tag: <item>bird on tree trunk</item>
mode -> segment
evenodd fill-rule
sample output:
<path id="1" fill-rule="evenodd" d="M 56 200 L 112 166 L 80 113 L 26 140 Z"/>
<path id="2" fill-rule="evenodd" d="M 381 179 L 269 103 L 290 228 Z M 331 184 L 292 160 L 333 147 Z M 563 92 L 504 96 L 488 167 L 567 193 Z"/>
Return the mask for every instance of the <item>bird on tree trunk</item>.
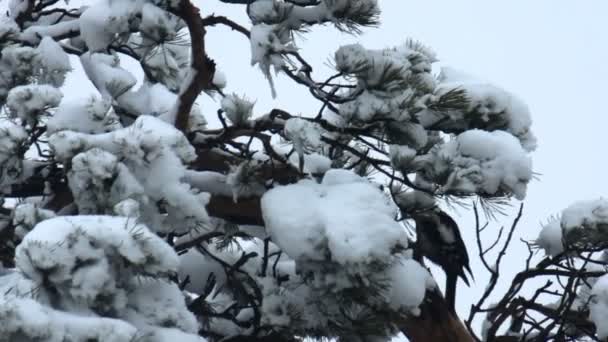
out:
<path id="1" fill-rule="evenodd" d="M 416 225 L 416 232 L 417 238 L 414 253 L 414 258 L 420 262 L 424 256 L 425 257 L 442 268 L 446 275 L 446 288 L 445 298 L 451 310 L 455 313 L 455 303 L 457 279 L 460 276 L 469 287 L 469 281 L 465 273 L 465 268 L 472 277 L 473 277 L 469 264 L 469 259 L 466 247 L 461 237 L 457 223 L 445 212 L 436 207 L 429 210 L 412 214 L 414 220 Z"/>

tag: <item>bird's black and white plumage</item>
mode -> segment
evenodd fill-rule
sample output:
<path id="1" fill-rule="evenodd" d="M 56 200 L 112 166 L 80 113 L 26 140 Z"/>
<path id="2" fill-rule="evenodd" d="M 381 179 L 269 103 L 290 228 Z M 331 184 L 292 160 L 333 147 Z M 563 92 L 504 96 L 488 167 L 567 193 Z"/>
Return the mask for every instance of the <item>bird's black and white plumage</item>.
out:
<path id="1" fill-rule="evenodd" d="M 472 277 L 472 273 L 469 264 L 469 259 L 466 247 L 461 237 L 459 229 L 457 224 L 449 215 L 438 208 L 434 208 L 423 212 L 412 215 L 416 224 L 416 230 L 417 238 L 414 257 L 420 261 L 425 257 L 442 268 L 446 275 L 446 300 L 453 312 L 455 305 L 455 297 L 457 278 L 460 276 L 469 287 L 469 281 L 465 273 L 465 268 Z"/>

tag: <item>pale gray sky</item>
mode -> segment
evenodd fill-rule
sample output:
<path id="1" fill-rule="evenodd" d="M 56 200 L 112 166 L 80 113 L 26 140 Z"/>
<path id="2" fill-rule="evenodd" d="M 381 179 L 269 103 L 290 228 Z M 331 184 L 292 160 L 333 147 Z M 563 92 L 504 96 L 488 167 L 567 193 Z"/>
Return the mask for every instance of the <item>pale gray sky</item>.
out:
<path id="1" fill-rule="evenodd" d="M 520 227 L 521 237 L 532 238 L 538 233 L 541 221 L 556 213 L 574 201 L 608 195 L 608 163 L 600 148 L 606 141 L 608 121 L 605 104 L 608 74 L 607 20 L 608 4 L 605 0 L 568 1 L 564 0 L 512 0 L 508 1 L 468 0 L 453 1 L 425 0 L 379 0 L 383 11 L 379 28 L 365 30 L 364 36 L 356 37 L 341 34 L 331 27 L 315 28 L 299 42 L 303 55 L 315 66 L 319 79 L 330 70 L 324 66 L 340 44 L 359 42 L 370 48 L 388 47 L 400 44 L 410 37 L 424 42 L 436 51 L 442 63 L 470 73 L 515 93 L 530 106 L 534 121 L 533 129 L 538 138 L 539 148 L 533 155 L 535 171 L 542 174 L 539 181 L 530 184 L 524 219 Z M 318 111 L 319 104 L 301 87 L 280 74 L 277 78 L 278 99 L 272 102 L 268 85 L 259 71 L 251 67 L 248 41 L 237 33 L 218 26 L 208 31 L 208 52 L 227 76 L 228 89 L 257 100 L 256 111 L 262 113 L 274 107 L 280 107 L 295 113 L 305 114 Z M 228 16 L 249 27 L 244 6 L 223 4 L 215 0 L 197 0 L 203 16 L 214 13 Z M 477 261 L 475 247 L 473 243 L 469 246 L 476 278 L 475 285 L 459 297 L 458 306 L 461 313 L 468 313 L 469 305 L 485 286 L 486 276 Z M 85 97 L 94 91 L 83 77 L 73 73 L 66 87 L 66 96 Z M 516 241 L 507 261 L 510 271 L 516 271 L 526 255 L 521 244 Z M 458 219 L 466 241 L 474 241 L 471 212 L 461 211 Z M 203 99 L 203 112 L 214 117 L 219 104 Z"/>

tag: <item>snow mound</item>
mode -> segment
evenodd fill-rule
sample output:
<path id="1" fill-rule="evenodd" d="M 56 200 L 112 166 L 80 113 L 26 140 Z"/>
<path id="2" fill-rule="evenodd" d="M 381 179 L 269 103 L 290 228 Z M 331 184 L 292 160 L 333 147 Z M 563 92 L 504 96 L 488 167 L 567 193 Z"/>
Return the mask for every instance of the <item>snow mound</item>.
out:
<path id="1" fill-rule="evenodd" d="M 106 99 L 102 99 L 97 97 L 91 97 L 86 100 L 70 101 L 63 101 L 47 122 L 47 133 L 52 134 L 62 130 L 67 130 L 90 134 L 97 133 L 106 133 L 117 129 L 122 128 L 118 117 L 111 107 L 111 102 Z"/>
<path id="2" fill-rule="evenodd" d="M 114 198 L 106 207 L 111 208 L 120 201 L 141 194 L 140 185 L 144 193 L 150 200 L 147 208 L 148 218 L 155 217 L 145 221 L 151 228 L 157 230 L 186 231 L 208 220 L 205 206 L 209 199 L 209 193 L 200 193 L 183 182 L 187 164 L 196 158 L 194 149 L 183 134 L 170 124 L 151 116 L 141 115 L 130 126 L 106 133 L 98 134 L 87 134 L 70 131 L 61 131 L 51 135 L 50 144 L 57 159 L 64 161 L 71 160 L 78 169 L 71 171 L 70 187 L 75 191 L 97 189 L 81 198 L 106 193 L 104 203 Z M 163 203 L 166 215 L 160 212 L 154 203 Z M 106 153 L 97 152 L 79 155 L 93 149 L 102 150 Z M 88 208 L 99 203 L 92 201 L 88 204 L 79 202 Z"/>
<path id="3" fill-rule="evenodd" d="M 7 103 L 10 116 L 19 118 L 33 127 L 43 114 L 48 114 L 47 109 L 58 106 L 61 101 L 63 95 L 59 89 L 49 85 L 27 85 L 15 87 L 8 92 Z"/>
<path id="4" fill-rule="evenodd" d="M 512 135 L 504 131 L 495 131 L 491 132 L 474 129 L 460 134 L 454 139 L 434 150 L 434 161 L 430 165 L 429 173 L 436 174 L 449 174 L 443 186 L 443 190 L 448 191 L 468 193 L 480 193 L 488 195 L 496 195 L 513 194 L 519 201 L 525 198 L 527 186 L 533 176 L 531 159 L 518 140 Z"/>
<path id="5" fill-rule="evenodd" d="M 85 299 L 92 302 L 101 295 L 115 296 L 117 284 L 112 280 L 121 278 L 120 272 L 128 269 L 134 274 L 142 274 L 164 276 L 176 273 L 179 265 L 179 260 L 173 249 L 144 225 L 140 224 L 129 218 L 108 216 L 89 215 L 55 217 L 38 223 L 17 248 L 15 260 L 17 267 L 28 277 L 40 282 L 44 280 L 54 283 L 59 291 L 65 292 L 68 297 Z M 115 264 L 118 257 L 124 261 L 123 265 Z"/>
<path id="6" fill-rule="evenodd" d="M 547 254 L 554 256 L 561 253 L 565 250 L 565 245 L 571 244 L 583 247 L 587 245 L 605 241 L 608 236 L 608 200 L 601 198 L 593 200 L 577 201 L 562 211 L 558 219 L 552 219 L 544 226 L 535 242 L 540 248 L 544 249 Z"/>
<path id="7" fill-rule="evenodd" d="M 431 289 L 435 287 L 435 282 L 428 270 L 413 259 L 409 259 L 395 263 L 388 271 L 391 281 L 391 287 L 387 299 L 389 306 L 395 310 L 400 310 L 404 309 L 411 310 L 415 310 L 422 302 L 425 296 L 427 289 Z"/>
<path id="8" fill-rule="evenodd" d="M 450 112 L 450 120 L 446 121 L 448 125 L 458 125 L 464 121 L 469 128 L 489 128 L 496 125 L 517 137 L 527 151 L 533 151 L 536 147 L 536 139 L 531 130 L 532 120 L 528 106 L 513 94 L 496 86 L 478 80 L 452 68 L 444 67 L 441 72 L 440 82 L 434 94 L 436 96 L 440 96 L 457 89 L 464 90 L 468 101 L 468 108 L 463 112 Z"/>
<path id="9" fill-rule="evenodd" d="M 335 179 L 333 170 L 329 170 L 321 184 L 306 180 L 292 185 L 277 187 L 267 192 L 262 199 L 262 210 L 267 229 L 274 242 L 288 255 L 295 260 L 323 260 L 327 258 L 340 264 L 354 264 L 367 263 L 377 259 L 386 260 L 390 257 L 391 249 L 399 245 L 407 246 L 407 240 L 404 229 L 395 220 L 395 208 L 391 206 L 387 197 L 377 188 L 360 177 L 354 181 L 355 175 L 343 170 L 337 172 L 349 173 L 351 178 L 344 181 L 328 181 Z"/>
<path id="10" fill-rule="evenodd" d="M 55 342 L 74 340 L 84 341 L 91 340 L 110 342 L 131 342 L 137 337 L 137 328 L 123 321 L 117 319 L 105 318 L 75 314 L 54 310 L 41 304 L 30 298 L 18 298 L 12 297 L 8 298 L 0 296 L 0 319 L 3 323 L 0 327 L 0 335 L 10 341 L 32 340 Z"/>

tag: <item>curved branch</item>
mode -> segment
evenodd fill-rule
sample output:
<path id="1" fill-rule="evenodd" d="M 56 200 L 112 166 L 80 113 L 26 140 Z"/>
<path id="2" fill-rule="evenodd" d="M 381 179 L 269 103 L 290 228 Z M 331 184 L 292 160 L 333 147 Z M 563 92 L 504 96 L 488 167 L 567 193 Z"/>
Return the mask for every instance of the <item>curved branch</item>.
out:
<path id="1" fill-rule="evenodd" d="M 215 71 L 215 62 L 208 57 L 205 50 L 205 37 L 206 31 L 198 8 L 192 4 L 190 0 L 181 0 L 177 8 L 170 9 L 171 12 L 185 21 L 190 34 L 191 44 L 191 69 L 188 78 L 182 86 L 180 90 L 178 98 L 172 110 L 175 118 L 175 127 L 186 134 L 189 124 L 189 118 L 191 109 L 197 97 L 204 89 L 208 89 L 212 82 Z"/>
<path id="2" fill-rule="evenodd" d="M 231 20 L 224 16 L 211 15 L 206 17 L 202 20 L 204 26 L 214 26 L 218 24 L 221 24 L 229 27 L 233 30 L 240 32 L 248 38 L 250 38 L 250 31 L 245 28 L 237 23 Z"/>

